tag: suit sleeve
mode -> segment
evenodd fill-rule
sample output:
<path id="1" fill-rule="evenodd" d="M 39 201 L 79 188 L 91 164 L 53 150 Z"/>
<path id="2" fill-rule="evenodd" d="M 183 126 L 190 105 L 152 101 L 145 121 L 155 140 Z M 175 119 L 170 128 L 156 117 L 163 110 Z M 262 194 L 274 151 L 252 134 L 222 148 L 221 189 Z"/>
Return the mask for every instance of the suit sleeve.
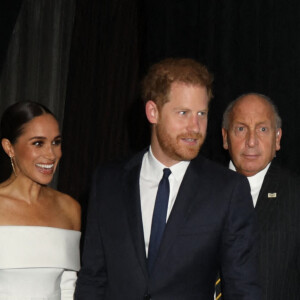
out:
<path id="1" fill-rule="evenodd" d="M 223 236 L 222 243 L 221 277 L 222 281 L 222 288 L 224 299 L 229 300 L 243 299 L 244 300 L 261 300 L 261 290 L 259 285 L 258 272 L 258 236 L 257 227 L 252 199 L 250 194 L 250 190 L 248 180 L 241 176 L 240 179 L 233 190 L 231 200 L 228 209 L 228 215 Z"/>
<path id="2" fill-rule="evenodd" d="M 87 216 L 87 222 L 85 235 L 83 248 L 82 267 L 78 274 L 78 278 L 75 291 L 75 300 L 99 300 L 104 299 L 107 282 L 107 276 L 105 259 L 103 246 L 101 238 L 101 233 L 99 223 L 99 196 L 97 192 L 100 184 L 100 180 L 96 173 L 94 176 L 91 191 Z"/>

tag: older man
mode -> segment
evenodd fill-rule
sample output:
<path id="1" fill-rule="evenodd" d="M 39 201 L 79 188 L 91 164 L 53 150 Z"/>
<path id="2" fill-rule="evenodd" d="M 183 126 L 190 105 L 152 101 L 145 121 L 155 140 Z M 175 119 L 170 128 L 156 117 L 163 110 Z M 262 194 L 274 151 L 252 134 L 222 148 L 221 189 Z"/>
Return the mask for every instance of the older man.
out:
<path id="1" fill-rule="evenodd" d="M 249 93 L 241 96 L 229 104 L 223 116 L 223 126 L 222 130 L 223 140 L 223 147 L 228 150 L 231 157 L 229 168 L 247 176 L 250 184 L 253 201 L 258 218 L 260 234 L 260 249 L 259 253 L 260 265 L 260 274 L 264 300 L 292 300 L 300 299 L 300 179 L 278 166 L 274 159 L 276 153 L 280 148 L 280 142 L 282 134 L 281 120 L 275 106 L 269 98 L 261 94 Z"/>

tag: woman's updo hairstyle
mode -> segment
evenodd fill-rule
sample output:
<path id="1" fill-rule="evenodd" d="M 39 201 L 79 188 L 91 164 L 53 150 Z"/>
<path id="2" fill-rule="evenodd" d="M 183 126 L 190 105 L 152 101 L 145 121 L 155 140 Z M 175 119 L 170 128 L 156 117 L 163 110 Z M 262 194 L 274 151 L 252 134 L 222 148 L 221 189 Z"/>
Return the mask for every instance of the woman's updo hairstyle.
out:
<path id="1" fill-rule="evenodd" d="M 15 143 L 17 139 L 22 133 L 25 125 L 34 118 L 41 115 L 46 114 L 51 114 L 55 119 L 55 117 L 51 111 L 43 105 L 39 103 L 31 101 L 25 101 L 21 102 L 18 102 L 8 107 L 4 112 L 2 116 L 1 123 L 1 130 L 0 128 L 1 139 L 5 138 L 9 140 L 11 144 Z"/>

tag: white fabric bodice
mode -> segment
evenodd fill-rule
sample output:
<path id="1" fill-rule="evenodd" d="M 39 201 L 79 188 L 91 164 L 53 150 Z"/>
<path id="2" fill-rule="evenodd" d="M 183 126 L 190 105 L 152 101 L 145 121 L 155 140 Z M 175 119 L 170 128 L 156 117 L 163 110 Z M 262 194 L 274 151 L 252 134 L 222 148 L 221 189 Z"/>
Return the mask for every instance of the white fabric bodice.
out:
<path id="1" fill-rule="evenodd" d="M 76 281 L 76 271 L 80 269 L 79 250 L 80 232 L 76 231 L 49 227 L 31 226 L 0 226 L 0 300 L 50 300 L 73 299 L 73 295 Z"/>

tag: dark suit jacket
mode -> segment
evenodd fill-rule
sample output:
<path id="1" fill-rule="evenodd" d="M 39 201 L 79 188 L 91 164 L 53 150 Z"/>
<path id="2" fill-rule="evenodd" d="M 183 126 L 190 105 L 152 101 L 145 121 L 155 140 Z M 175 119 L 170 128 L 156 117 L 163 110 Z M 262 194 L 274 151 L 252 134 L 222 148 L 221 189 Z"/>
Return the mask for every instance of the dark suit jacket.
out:
<path id="1" fill-rule="evenodd" d="M 201 156 L 191 161 L 182 182 L 165 230 L 157 260 L 150 278 L 147 271 L 140 202 L 139 177 L 143 152 L 124 164 L 99 168 L 94 177 L 90 201 L 83 255 L 83 266 L 79 273 L 75 299 L 98 300 L 102 299 L 117 300 L 140 300 L 144 299 L 163 300 L 206 300 L 213 299 L 215 278 L 218 269 L 222 269 L 223 291 L 226 300 L 260 300 L 260 290 L 257 283 L 257 253 L 255 245 L 254 211 L 248 182 L 245 177 L 207 160 Z"/>
<path id="2" fill-rule="evenodd" d="M 259 195 L 257 204 L 255 209 L 258 217 L 260 230 L 260 249 L 259 253 L 260 263 L 260 271 L 263 289 L 263 300 L 300 300 L 300 178 L 293 175 L 281 168 L 274 162 L 271 165 L 266 175 Z"/>

